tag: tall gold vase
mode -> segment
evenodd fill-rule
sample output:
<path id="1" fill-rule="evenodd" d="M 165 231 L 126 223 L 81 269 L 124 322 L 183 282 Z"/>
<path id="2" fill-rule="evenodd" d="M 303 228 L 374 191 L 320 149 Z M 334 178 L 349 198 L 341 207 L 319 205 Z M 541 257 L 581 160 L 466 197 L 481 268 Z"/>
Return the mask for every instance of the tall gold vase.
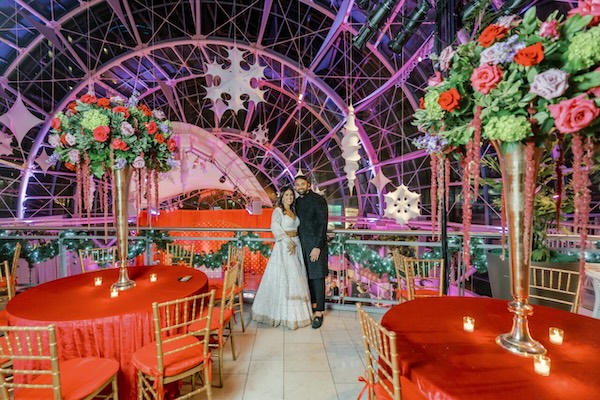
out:
<path id="1" fill-rule="evenodd" d="M 507 215 L 507 220 L 509 241 L 511 276 L 511 290 L 513 299 L 508 305 L 509 311 L 513 313 L 513 324 L 511 332 L 499 335 L 495 340 L 499 345 L 510 352 L 523 356 L 530 356 L 547 353 L 542 344 L 532 338 L 528 326 L 528 316 L 533 315 L 533 309 L 529 302 L 529 292 L 531 249 L 531 228 L 529 232 L 530 237 L 528 249 L 526 248 L 524 239 L 527 226 L 532 227 L 532 215 L 525 219 L 525 178 L 527 164 L 533 165 L 536 178 L 543 151 L 543 149 L 536 149 L 533 159 L 528 160 L 526 156 L 526 146 L 521 144 L 515 145 L 508 151 L 504 152 L 498 142 L 494 143 L 500 163 L 504 193 L 504 205 Z"/>
<path id="2" fill-rule="evenodd" d="M 135 282 L 128 277 L 127 261 L 128 247 L 128 200 L 130 177 L 130 167 L 125 167 L 122 169 L 113 171 L 113 177 L 112 186 L 113 192 L 114 214 L 117 239 L 117 249 L 118 259 L 117 264 L 119 268 L 119 279 L 111 287 L 111 289 L 126 290 L 135 286 Z"/>

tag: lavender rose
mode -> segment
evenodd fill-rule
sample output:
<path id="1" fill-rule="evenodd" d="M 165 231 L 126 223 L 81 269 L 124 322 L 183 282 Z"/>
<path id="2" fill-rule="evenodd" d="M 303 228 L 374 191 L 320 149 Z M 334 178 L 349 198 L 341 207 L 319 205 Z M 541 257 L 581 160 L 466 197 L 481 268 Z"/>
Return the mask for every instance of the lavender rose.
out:
<path id="1" fill-rule="evenodd" d="M 453 46 L 449 46 L 445 48 L 444 48 L 440 54 L 438 60 L 441 71 L 445 71 L 449 69 L 450 68 L 450 64 L 454 55 L 456 53 L 452 47 Z"/>
<path id="2" fill-rule="evenodd" d="M 568 86 L 568 82 L 569 74 L 558 69 L 550 69 L 535 76 L 530 88 L 530 92 L 538 95 L 547 100 L 550 100 L 559 97 L 564 94 Z"/>
<path id="3" fill-rule="evenodd" d="M 121 124 L 121 131 L 124 136 L 130 136 L 134 134 L 135 133 L 135 129 L 134 128 L 131 124 L 126 121 L 123 121 Z"/>
<path id="4" fill-rule="evenodd" d="M 80 159 L 80 154 L 79 150 L 74 150 L 76 149 L 69 151 L 68 155 L 69 161 L 74 164 L 75 164 L 79 163 Z"/>
<path id="5" fill-rule="evenodd" d="M 165 113 L 161 110 L 157 109 L 153 109 L 155 110 L 152 110 L 152 113 L 155 118 L 162 120 L 164 120 L 166 117 Z"/>
<path id="6" fill-rule="evenodd" d="M 117 170 L 122 170 L 126 165 L 126 161 L 124 158 L 120 157 L 115 160 L 114 169 Z"/>
<path id="7" fill-rule="evenodd" d="M 67 133 L 65 136 L 65 140 L 69 146 L 74 146 L 76 143 L 76 139 L 73 134 Z"/>
<path id="8" fill-rule="evenodd" d="M 132 164 L 134 168 L 140 169 L 145 167 L 145 162 L 143 157 L 141 156 L 137 156 L 134 160 Z"/>

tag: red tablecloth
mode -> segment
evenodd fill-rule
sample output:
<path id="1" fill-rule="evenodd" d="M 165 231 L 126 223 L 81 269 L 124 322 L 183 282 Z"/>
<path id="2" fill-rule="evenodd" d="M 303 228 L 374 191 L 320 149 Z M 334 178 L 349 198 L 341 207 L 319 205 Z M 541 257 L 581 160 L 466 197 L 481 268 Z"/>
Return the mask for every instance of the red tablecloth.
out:
<path id="1" fill-rule="evenodd" d="M 30 289 L 14 297 L 6 306 L 10 325 L 25 326 L 33 326 L 53 324 L 56 326 L 60 359 L 90 356 L 113 358 L 120 362 L 119 381 L 119 394 L 122 399 L 137 399 L 136 371 L 131 361 L 133 353 L 138 349 L 154 340 L 151 304 L 202 293 L 208 291 L 208 280 L 205 274 L 193 269 L 182 267 L 161 267 L 143 267 L 129 268 L 129 276 L 137 283 L 134 288 L 120 292 L 117 298 L 110 298 L 110 285 L 118 280 L 118 269 L 99 270 L 52 281 Z M 94 277 L 103 277 L 103 285 L 98 287 L 94 286 Z M 149 277 L 151 273 L 157 273 L 157 282 L 151 283 Z M 179 278 L 189 275 L 193 278 L 186 282 L 179 282 Z"/>
<path id="2" fill-rule="evenodd" d="M 403 400 L 426 399 L 455 400 L 540 399 L 600 399 L 600 321 L 591 318 L 540 306 L 534 306 L 534 313 L 529 319 L 530 330 L 533 337 L 545 346 L 551 359 L 551 374 L 547 377 L 537 375 L 534 371 L 532 358 L 522 357 L 509 353 L 494 342 L 497 335 L 511 331 L 512 314 L 507 311 L 507 301 L 482 298 L 445 297 L 441 298 L 422 298 L 392 307 L 383 317 L 381 325 L 397 333 L 399 355 L 403 380 Z M 548 327 L 558 327 L 565 330 L 565 338 L 563 345 L 550 344 L 548 337 Z M 475 332 L 469 333 L 462 330 L 462 317 L 467 315 L 475 318 Z"/>

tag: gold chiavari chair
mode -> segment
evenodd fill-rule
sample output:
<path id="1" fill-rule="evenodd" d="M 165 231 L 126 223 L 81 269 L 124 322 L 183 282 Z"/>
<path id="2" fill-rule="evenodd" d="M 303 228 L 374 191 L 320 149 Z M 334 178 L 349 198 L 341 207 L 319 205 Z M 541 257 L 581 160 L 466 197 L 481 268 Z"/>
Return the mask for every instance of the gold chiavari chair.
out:
<path id="1" fill-rule="evenodd" d="M 234 290 L 240 270 L 239 264 L 234 264 L 226 270 L 222 289 L 220 306 L 213 309 L 212 315 L 210 321 L 210 335 L 216 340 L 211 340 L 210 347 L 219 350 L 217 354 L 219 365 L 218 364 L 219 374 L 219 385 L 216 387 L 223 387 L 223 349 L 227 341 L 230 340 L 233 360 L 236 360 L 234 340 L 234 332 L 232 323 L 235 304 L 235 294 Z M 196 322 L 189 327 L 190 331 L 199 331 L 205 327 L 202 323 Z M 224 330 L 227 329 L 227 334 Z"/>
<path id="2" fill-rule="evenodd" d="M 556 308 L 564 309 L 572 312 L 577 313 L 579 304 L 580 290 L 580 275 L 579 270 L 571 270 L 563 268 L 560 264 L 550 267 L 531 264 L 530 270 L 530 286 L 529 291 L 530 303 L 543 305 Z"/>
<path id="3" fill-rule="evenodd" d="M 105 267 L 111 268 L 116 261 L 116 252 L 117 248 L 113 246 L 111 247 L 102 248 L 80 249 L 79 254 L 82 273 L 87 272 L 87 267 L 92 264 L 96 264 L 100 267 Z"/>
<path id="4" fill-rule="evenodd" d="M 15 249 L 13 255 L 11 264 L 7 261 L 0 263 L 0 267 L 2 267 L 0 273 L 0 293 L 4 293 L 0 296 L 0 302 L 6 302 L 16 295 L 16 276 L 18 265 L 18 261 L 20 257 L 21 248 L 21 244 L 17 242 L 15 245 Z"/>
<path id="5" fill-rule="evenodd" d="M 0 327 L 0 333 L 4 333 L 5 340 L 0 348 L 0 359 L 12 361 L 12 365 L 1 365 L 0 370 L 0 399 L 5 400 L 13 399 L 14 390 L 18 389 L 14 399 L 80 399 L 85 400 L 97 397 L 106 387 L 111 386 L 111 393 L 104 398 L 118 400 L 117 374 L 120 364 L 114 359 L 93 357 L 77 358 L 62 361 L 58 361 L 58 350 L 54 324 L 43 327 Z M 11 375 L 15 379 L 6 379 Z"/>
<path id="6" fill-rule="evenodd" d="M 228 247 L 228 255 L 226 268 L 231 265 L 238 264 L 240 270 L 236 284 L 234 288 L 234 301 L 235 305 L 234 310 L 234 320 L 236 313 L 240 315 L 242 330 L 245 333 L 245 325 L 243 305 L 243 292 L 245 287 L 244 278 L 244 247 L 239 247 L 232 242 Z M 219 279 L 209 279 L 209 289 L 214 289 L 217 293 L 216 298 L 216 302 L 220 302 L 222 289 L 223 285 L 223 281 Z"/>
<path id="7" fill-rule="evenodd" d="M 209 350 L 210 332 L 210 319 L 213 312 L 214 291 L 207 293 L 176 300 L 153 304 L 155 342 L 145 346 L 135 352 L 133 358 L 133 363 L 138 371 L 138 399 L 164 399 L 164 385 L 190 377 L 192 378 L 192 391 L 176 399 L 190 398 L 202 392 L 206 392 L 207 398 L 212 400 L 211 378 L 212 370 L 211 355 Z M 200 378 L 201 386 L 196 388 L 197 382 L 196 378 Z"/>
<path id="8" fill-rule="evenodd" d="M 406 296 L 407 300 L 413 300 L 422 297 L 439 297 L 443 296 L 444 261 L 441 259 L 425 259 L 405 258 L 404 262 L 406 282 Z"/>
<path id="9" fill-rule="evenodd" d="M 365 389 L 369 390 L 368 399 L 389 400 L 401 400 L 401 394 L 400 371 L 399 361 L 396 344 L 396 333 L 389 331 L 383 327 L 367 314 L 362 307 L 362 303 L 356 303 L 362 335 L 364 349 L 367 362 L 366 377 L 361 377 L 358 379 L 365 382 L 365 387 L 359 396 L 360 400 Z"/>
<path id="10" fill-rule="evenodd" d="M 190 250 L 190 246 L 177 243 L 167 243 L 164 251 L 165 259 L 165 264 L 170 265 L 184 265 L 188 267 L 192 267 L 192 262 L 194 254 L 193 248 Z"/>
<path id="11" fill-rule="evenodd" d="M 408 297 L 407 282 L 405 274 L 405 262 L 407 258 L 406 256 L 402 255 L 398 249 L 394 249 L 392 252 L 392 256 L 396 275 L 397 283 L 396 295 L 399 302 L 407 301 Z"/>

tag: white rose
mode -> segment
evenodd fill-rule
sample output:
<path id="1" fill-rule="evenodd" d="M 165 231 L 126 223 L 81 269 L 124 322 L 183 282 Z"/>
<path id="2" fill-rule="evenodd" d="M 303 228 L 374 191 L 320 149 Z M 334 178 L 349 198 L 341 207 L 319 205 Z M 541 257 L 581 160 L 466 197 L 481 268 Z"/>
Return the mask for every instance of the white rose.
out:
<path id="1" fill-rule="evenodd" d="M 68 154 L 69 159 L 71 163 L 76 164 L 80 161 L 80 154 L 79 150 L 71 150 Z"/>
<path id="2" fill-rule="evenodd" d="M 121 131 L 124 136 L 130 136 L 134 134 L 135 133 L 135 129 L 134 128 L 131 124 L 126 121 L 123 121 L 121 124 Z"/>
<path id="3" fill-rule="evenodd" d="M 143 157 L 141 156 L 137 156 L 134 160 L 132 164 L 134 168 L 140 169 L 145 167 L 145 162 Z"/>
<path id="4" fill-rule="evenodd" d="M 125 103 L 125 99 L 123 97 L 119 96 L 113 96 L 110 98 L 110 102 L 115 104 L 119 104 L 120 105 Z"/>
<path id="5" fill-rule="evenodd" d="M 538 95 L 547 100 L 550 100 L 559 97 L 564 94 L 568 86 L 568 82 L 569 74 L 558 69 L 550 69 L 535 76 L 530 88 L 530 92 Z"/>
<path id="6" fill-rule="evenodd" d="M 74 146 L 76 143 L 76 139 L 73 134 L 68 133 L 65 135 L 65 139 L 68 145 L 70 146 Z"/>
<path id="7" fill-rule="evenodd" d="M 444 48 L 440 54 L 438 60 L 440 68 L 441 71 L 445 71 L 449 69 L 452 59 L 455 54 L 456 53 L 452 47 L 453 46 L 447 46 L 449 47 Z"/>
<path id="8" fill-rule="evenodd" d="M 61 145 L 61 141 L 59 135 L 55 134 L 53 135 L 49 135 L 48 139 L 48 143 L 54 148 L 62 146 Z"/>
<path id="9" fill-rule="evenodd" d="M 166 117 L 165 113 L 161 110 L 157 109 L 153 109 L 152 112 L 153 116 L 158 119 L 161 120 L 165 119 Z"/>

